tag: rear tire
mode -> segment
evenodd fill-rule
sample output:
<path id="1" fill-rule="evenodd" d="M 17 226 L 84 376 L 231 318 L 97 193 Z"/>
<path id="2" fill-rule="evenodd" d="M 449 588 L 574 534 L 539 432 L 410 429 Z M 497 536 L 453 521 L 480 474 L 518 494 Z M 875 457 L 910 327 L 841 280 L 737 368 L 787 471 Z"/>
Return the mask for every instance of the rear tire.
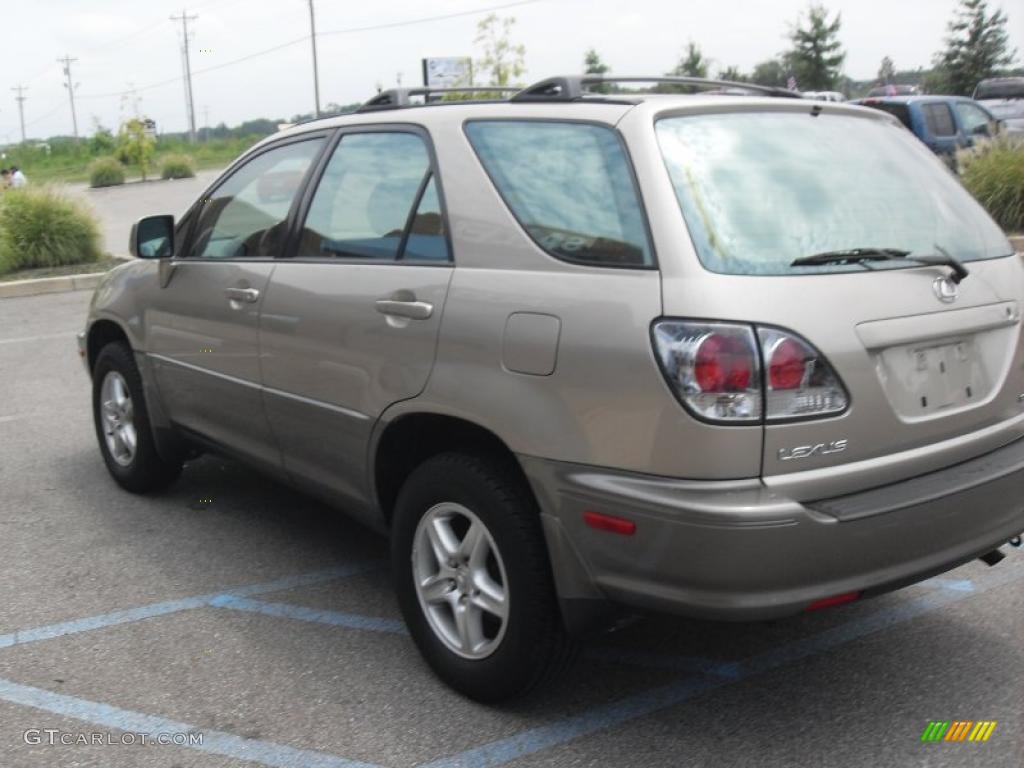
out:
<path id="1" fill-rule="evenodd" d="M 144 493 L 163 489 L 177 479 L 182 469 L 182 461 L 166 461 L 158 454 L 152 434 L 145 402 L 141 376 L 135 363 L 133 352 L 124 342 L 113 342 L 100 349 L 93 371 L 93 386 L 92 401 L 95 428 L 102 456 L 110 474 L 120 486 L 133 493 Z"/>
<path id="2" fill-rule="evenodd" d="M 525 695 L 562 673 L 574 657 L 578 646 L 565 631 L 558 608 L 551 571 L 536 504 L 527 486 L 500 461 L 447 452 L 427 460 L 408 477 L 399 494 L 393 516 L 392 561 L 399 604 L 414 641 L 433 671 L 452 688 L 477 701 L 492 703 Z"/>

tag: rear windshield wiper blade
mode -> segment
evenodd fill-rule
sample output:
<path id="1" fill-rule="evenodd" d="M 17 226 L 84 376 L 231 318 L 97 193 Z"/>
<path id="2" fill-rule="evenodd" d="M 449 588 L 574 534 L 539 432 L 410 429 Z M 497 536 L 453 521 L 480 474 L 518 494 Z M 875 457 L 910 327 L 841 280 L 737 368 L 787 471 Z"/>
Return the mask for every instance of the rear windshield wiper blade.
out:
<path id="1" fill-rule="evenodd" d="M 908 257 L 909 251 L 892 248 L 879 248 L 867 247 L 828 251 L 819 253 L 804 257 L 798 258 L 791 262 L 791 266 L 807 266 L 837 264 L 851 264 L 869 261 L 885 261 Z"/>
<path id="2" fill-rule="evenodd" d="M 969 275 L 969 270 L 958 260 L 942 247 L 935 244 L 936 255 L 911 255 L 910 251 L 892 248 L 856 248 L 823 252 L 791 261 L 791 266 L 807 266 L 837 264 L 853 264 L 871 261 L 885 261 L 905 259 L 928 265 L 947 266 L 954 270 L 949 279 L 958 284 Z"/>

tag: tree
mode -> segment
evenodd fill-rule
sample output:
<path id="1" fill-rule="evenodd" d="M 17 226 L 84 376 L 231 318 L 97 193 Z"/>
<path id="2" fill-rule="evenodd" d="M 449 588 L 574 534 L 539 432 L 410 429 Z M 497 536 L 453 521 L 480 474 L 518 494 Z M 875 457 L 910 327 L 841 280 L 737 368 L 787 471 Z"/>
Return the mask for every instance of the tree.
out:
<path id="1" fill-rule="evenodd" d="M 979 81 L 992 75 L 1001 68 L 1011 65 L 1017 51 L 1010 48 L 1006 26 L 1007 18 L 1001 9 L 990 14 L 986 0 L 960 0 L 960 4 L 948 26 L 948 34 L 945 41 L 946 49 L 935 56 L 937 76 L 931 85 L 942 89 L 951 94 L 970 95 Z"/>
<path id="2" fill-rule="evenodd" d="M 588 75 L 593 75 L 602 76 L 610 72 L 610 66 L 606 64 L 594 48 L 591 48 L 586 51 L 584 58 L 584 73 Z M 602 84 L 598 84 L 592 87 L 593 92 L 602 93 L 607 93 L 611 90 L 608 85 Z"/>
<path id="3" fill-rule="evenodd" d="M 143 121 L 133 117 L 121 125 L 118 138 L 118 146 L 116 155 L 120 161 L 128 165 L 135 165 L 139 167 L 143 180 L 145 180 L 147 171 L 153 159 L 156 143 L 154 138 L 147 133 Z"/>
<path id="4" fill-rule="evenodd" d="M 479 22 L 474 43 L 482 47 L 483 55 L 476 63 L 477 72 L 489 73 L 490 85 L 508 86 L 525 73 L 525 45 L 512 43 L 510 37 L 512 28 L 516 21 L 512 16 L 501 18 L 492 13 Z"/>
<path id="5" fill-rule="evenodd" d="M 755 66 L 750 78 L 751 81 L 757 84 L 776 87 L 786 87 L 787 78 L 785 66 L 778 59 L 770 59 L 760 63 Z"/>
<path id="6" fill-rule="evenodd" d="M 739 82 L 744 82 L 748 80 L 748 77 L 735 66 L 730 66 L 723 69 L 719 70 L 718 79 Z"/>
<path id="7" fill-rule="evenodd" d="M 109 155 L 115 151 L 117 144 L 111 131 L 101 125 L 97 121 L 95 133 L 89 140 L 88 148 L 91 155 Z"/>
<path id="8" fill-rule="evenodd" d="M 833 20 L 829 21 L 828 12 L 823 6 L 812 4 L 808 10 L 805 27 L 800 18 L 791 29 L 789 36 L 793 47 L 783 55 L 784 63 L 797 81 L 799 87 L 804 90 L 833 90 L 840 75 L 840 70 L 845 57 L 838 35 L 841 24 L 841 18 L 838 12 Z"/>
<path id="9" fill-rule="evenodd" d="M 674 69 L 668 74 L 671 76 L 684 76 L 702 78 L 707 78 L 710 61 L 704 57 L 704 55 L 698 45 L 691 40 L 687 45 L 686 53 L 680 60 Z"/>
<path id="10" fill-rule="evenodd" d="M 893 60 L 887 54 L 882 60 L 878 72 L 877 78 L 880 83 L 884 84 L 888 84 L 892 83 L 896 75 L 896 72 Z"/>

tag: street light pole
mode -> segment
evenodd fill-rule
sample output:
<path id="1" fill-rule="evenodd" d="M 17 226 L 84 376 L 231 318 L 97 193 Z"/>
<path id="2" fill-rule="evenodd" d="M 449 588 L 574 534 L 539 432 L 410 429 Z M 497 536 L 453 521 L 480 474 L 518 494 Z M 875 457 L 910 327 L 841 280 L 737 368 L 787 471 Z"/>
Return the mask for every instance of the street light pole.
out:
<path id="1" fill-rule="evenodd" d="M 318 68 L 317 56 L 314 0 L 308 0 L 310 16 L 313 65 L 314 86 L 315 98 L 315 117 L 319 118 L 321 115 Z"/>

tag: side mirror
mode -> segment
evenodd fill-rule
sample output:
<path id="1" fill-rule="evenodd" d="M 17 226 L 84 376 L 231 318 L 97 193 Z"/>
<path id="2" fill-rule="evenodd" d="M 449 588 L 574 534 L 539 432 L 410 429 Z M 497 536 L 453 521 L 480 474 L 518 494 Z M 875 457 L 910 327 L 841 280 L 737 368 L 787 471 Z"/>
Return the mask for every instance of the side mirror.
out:
<path id="1" fill-rule="evenodd" d="M 145 217 L 139 220 L 132 226 L 129 246 L 131 254 L 137 258 L 149 259 L 154 258 L 168 258 L 174 254 L 174 232 L 175 224 L 173 215 L 157 215 Z"/>
<path id="2" fill-rule="evenodd" d="M 978 125 L 973 129 L 972 133 L 977 136 L 989 136 L 993 133 L 988 123 L 983 123 Z"/>

